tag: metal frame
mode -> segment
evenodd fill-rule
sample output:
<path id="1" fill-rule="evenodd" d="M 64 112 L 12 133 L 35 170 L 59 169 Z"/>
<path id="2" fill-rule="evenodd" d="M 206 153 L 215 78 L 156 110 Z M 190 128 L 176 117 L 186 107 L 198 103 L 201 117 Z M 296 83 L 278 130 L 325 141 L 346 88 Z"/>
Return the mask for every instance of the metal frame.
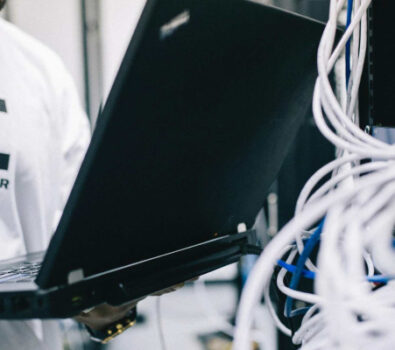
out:
<path id="1" fill-rule="evenodd" d="M 102 55 L 101 48 L 100 25 L 100 1 L 94 0 L 81 0 L 81 11 L 82 15 L 83 31 L 82 35 L 83 39 L 84 61 L 85 87 L 85 92 L 86 110 L 91 122 L 92 128 L 94 127 L 100 109 L 102 97 Z"/>

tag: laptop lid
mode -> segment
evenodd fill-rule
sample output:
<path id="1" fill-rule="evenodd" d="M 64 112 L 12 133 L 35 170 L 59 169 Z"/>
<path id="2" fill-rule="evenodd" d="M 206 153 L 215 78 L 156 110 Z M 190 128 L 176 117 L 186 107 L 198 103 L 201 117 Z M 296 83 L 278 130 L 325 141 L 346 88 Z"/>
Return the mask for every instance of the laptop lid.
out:
<path id="1" fill-rule="evenodd" d="M 57 230 L 51 242 L 37 282 L 43 288 L 67 283 L 69 272 L 80 269 L 87 276 L 177 250 L 234 232 L 241 221 L 251 226 L 264 200 L 266 191 L 273 181 L 305 115 L 309 109 L 316 72 L 315 65 L 316 50 L 323 28 L 318 22 L 245 0 L 148 0 L 94 133 L 91 143 Z"/>

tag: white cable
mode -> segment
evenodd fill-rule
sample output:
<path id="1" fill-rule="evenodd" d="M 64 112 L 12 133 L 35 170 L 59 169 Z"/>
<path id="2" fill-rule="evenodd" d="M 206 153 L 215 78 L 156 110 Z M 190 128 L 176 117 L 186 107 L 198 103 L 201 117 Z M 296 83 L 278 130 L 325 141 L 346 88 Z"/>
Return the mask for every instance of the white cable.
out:
<path id="1" fill-rule="evenodd" d="M 392 167 L 387 170 L 367 176 L 355 185 L 354 189 L 347 191 L 337 191 L 330 194 L 314 205 L 306 206 L 306 209 L 285 226 L 281 232 L 270 242 L 258 260 L 248 279 L 243 293 L 238 312 L 234 350 L 247 349 L 249 336 L 249 329 L 251 325 L 251 313 L 255 306 L 260 300 L 264 286 L 270 281 L 270 277 L 273 271 L 273 267 L 278 259 L 283 247 L 289 244 L 301 230 L 307 227 L 324 215 L 330 206 L 355 196 L 358 192 L 370 187 L 378 185 L 393 179 L 395 172 L 395 167 Z"/>
<path id="2" fill-rule="evenodd" d="M 395 277 L 395 251 L 392 245 L 393 235 L 392 230 L 395 223 L 395 164 L 395 147 L 378 140 L 362 131 L 357 124 L 359 120 L 358 97 L 367 48 L 367 10 L 372 0 L 355 0 L 350 24 L 336 46 L 337 22 L 346 0 L 330 0 L 330 15 L 319 45 L 317 60 L 318 72 L 313 98 L 313 113 L 317 126 L 323 135 L 337 147 L 339 158 L 317 171 L 305 185 L 298 199 L 294 218 L 273 239 L 259 258 L 245 286 L 238 311 L 234 350 L 249 350 L 250 329 L 253 322 L 253 311 L 264 293 L 276 325 L 288 335 L 290 330 L 278 319 L 270 299 L 269 286 L 276 262 L 284 255 L 285 250 L 296 241 L 297 250 L 292 248 L 285 261 L 292 264 L 297 252 L 301 253 L 304 249 L 303 238 L 311 234 L 311 227 L 325 216 L 325 224 L 321 237 L 316 267 L 308 258 L 304 266 L 316 273 L 313 294 L 293 290 L 284 284 L 286 270 L 282 267 L 277 276 L 277 285 L 281 293 L 289 297 L 314 304 L 304 316 L 300 327 L 293 336 L 293 343 L 301 345 L 301 350 L 369 349 L 392 350 L 395 339 L 395 333 L 392 329 L 395 317 L 395 281 L 391 281 L 376 291 L 366 279 L 366 274 L 372 277 L 377 269 L 387 275 Z M 345 46 L 351 39 L 351 72 L 345 103 L 339 102 L 331 86 L 329 75 L 344 52 Z M 361 160 L 370 158 L 381 160 L 372 163 L 360 164 Z M 328 175 L 332 176 L 318 188 L 319 183 Z"/>
<path id="3" fill-rule="evenodd" d="M 389 181 L 394 180 L 395 168 L 391 167 L 390 169 L 379 173 L 367 176 L 358 183 L 352 191 L 337 191 L 324 198 L 320 203 L 316 203 L 312 206 L 307 206 L 303 212 L 284 227 L 280 234 L 275 237 L 266 248 L 264 252 L 259 259 L 250 275 L 244 290 L 238 313 L 238 326 L 236 331 L 235 344 L 235 349 L 247 349 L 249 329 L 251 320 L 250 316 L 255 304 L 259 302 L 263 287 L 270 281 L 270 277 L 276 260 L 280 258 L 279 253 L 281 253 L 283 247 L 289 244 L 303 227 L 309 226 L 326 212 L 331 205 L 352 198 L 361 191 L 365 190 L 371 186 L 376 186 Z"/>
<path id="4" fill-rule="evenodd" d="M 277 285 L 280 291 L 281 291 L 288 296 L 294 299 L 300 300 L 305 302 L 314 304 L 316 303 L 320 303 L 321 299 L 317 296 L 313 294 L 297 291 L 289 288 L 285 285 L 284 280 L 287 270 L 283 268 L 279 271 L 279 272 L 277 276 Z M 296 255 L 297 251 L 296 250 L 292 252 L 287 260 L 287 263 L 291 263 L 294 258 Z"/>
<path id="5" fill-rule="evenodd" d="M 322 196 L 330 190 L 336 188 L 337 185 L 348 177 L 358 174 L 358 175 L 370 172 L 376 170 L 382 169 L 388 166 L 388 163 L 384 162 L 372 162 L 374 163 L 369 163 L 354 167 L 348 170 L 347 172 L 338 174 L 334 177 L 321 186 L 318 190 L 313 193 L 307 202 L 307 203 L 312 202 L 321 196 Z"/>
<path id="6" fill-rule="evenodd" d="M 167 349 L 164 334 L 162 319 L 161 306 L 161 297 L 159 296 L 157 297 L 156 298 L 156 311 L 157 327 L 159 336 L 160 344 L 162 350 L 166 350 Z"/>
<path id="7" fill-rule="evenodd" d="M 272 302 L 270 294 L 270 282 L 265 288 L 263 293 L 264 293 L 265 304 L 267 305 L 269 312 L 272 317 L 275 324 L 280 331 L 284 334 L 290 337 L 292 336 L 292 332 L 288 327 L 283 324 L 277 315 L 276 311 Z M 293 246 L 289 246 L 285 247 L 281 254 L 281 255 L 285 255 L 287 252 L 291 251 L 289 256 L 287 260 L 287 262 L 291 262 L 294 257 L 293 252 L 295 252 L 296 253 Z"/>

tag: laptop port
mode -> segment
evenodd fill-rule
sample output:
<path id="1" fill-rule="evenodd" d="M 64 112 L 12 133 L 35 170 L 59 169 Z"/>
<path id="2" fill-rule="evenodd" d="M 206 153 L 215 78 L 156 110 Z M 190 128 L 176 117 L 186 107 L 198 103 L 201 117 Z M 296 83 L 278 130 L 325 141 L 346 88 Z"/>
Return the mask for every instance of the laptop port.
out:
<path id="1" fill-rule="evenodd" d="M 83 297 L 81 296 L 73 296 L 72 298 L 72 302 L 73 306 L 78 307 L 82 305 L 83 301 Z"/>

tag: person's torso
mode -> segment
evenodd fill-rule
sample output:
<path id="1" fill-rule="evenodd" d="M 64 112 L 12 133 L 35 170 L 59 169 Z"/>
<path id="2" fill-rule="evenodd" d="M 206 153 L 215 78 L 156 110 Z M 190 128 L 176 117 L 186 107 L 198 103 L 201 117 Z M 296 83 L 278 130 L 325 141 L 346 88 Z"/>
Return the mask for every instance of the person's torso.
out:
<path id="1" fill-rule="evenodd" d="M 53 233 L 64 205 L 65 198 L 61 194 L 61 179 L 65 166 L 61 148 L 62 131 L 61 124 L 57 118 L 61 113 L 59 104 L 54 102 L 55 98 L 56 81 L 51 74 L 58 66 L 55 56 L 46 48 L 11 25 L 0 19 L 0 194 L 0 260 L 6 259 L 32 252 L 45 250 Z M 62 348 L 59 330 L 56 321 L 0 321 L 0 350 L 58 350 Z"/>
<path id="2" fill-rule="evenodd" d="M 61 161 L 60 138 L 57 121 L 55 120 L 56 112 L 51 104 L 51 98 L 50 83 L 47 79 L 43 65 L 35 51 L 37 48 L 24 45 L 19 38 L 14 38 L 4 23 L 0 21 L 0 37 L 2 41 L 0 48 L 0 209 L 2 213 L 0 217 L 0 259 L 5 259 L 30 252 L 45 250 L 56 223 L 55 214 L 61 206 L 59 193 Z"/>

